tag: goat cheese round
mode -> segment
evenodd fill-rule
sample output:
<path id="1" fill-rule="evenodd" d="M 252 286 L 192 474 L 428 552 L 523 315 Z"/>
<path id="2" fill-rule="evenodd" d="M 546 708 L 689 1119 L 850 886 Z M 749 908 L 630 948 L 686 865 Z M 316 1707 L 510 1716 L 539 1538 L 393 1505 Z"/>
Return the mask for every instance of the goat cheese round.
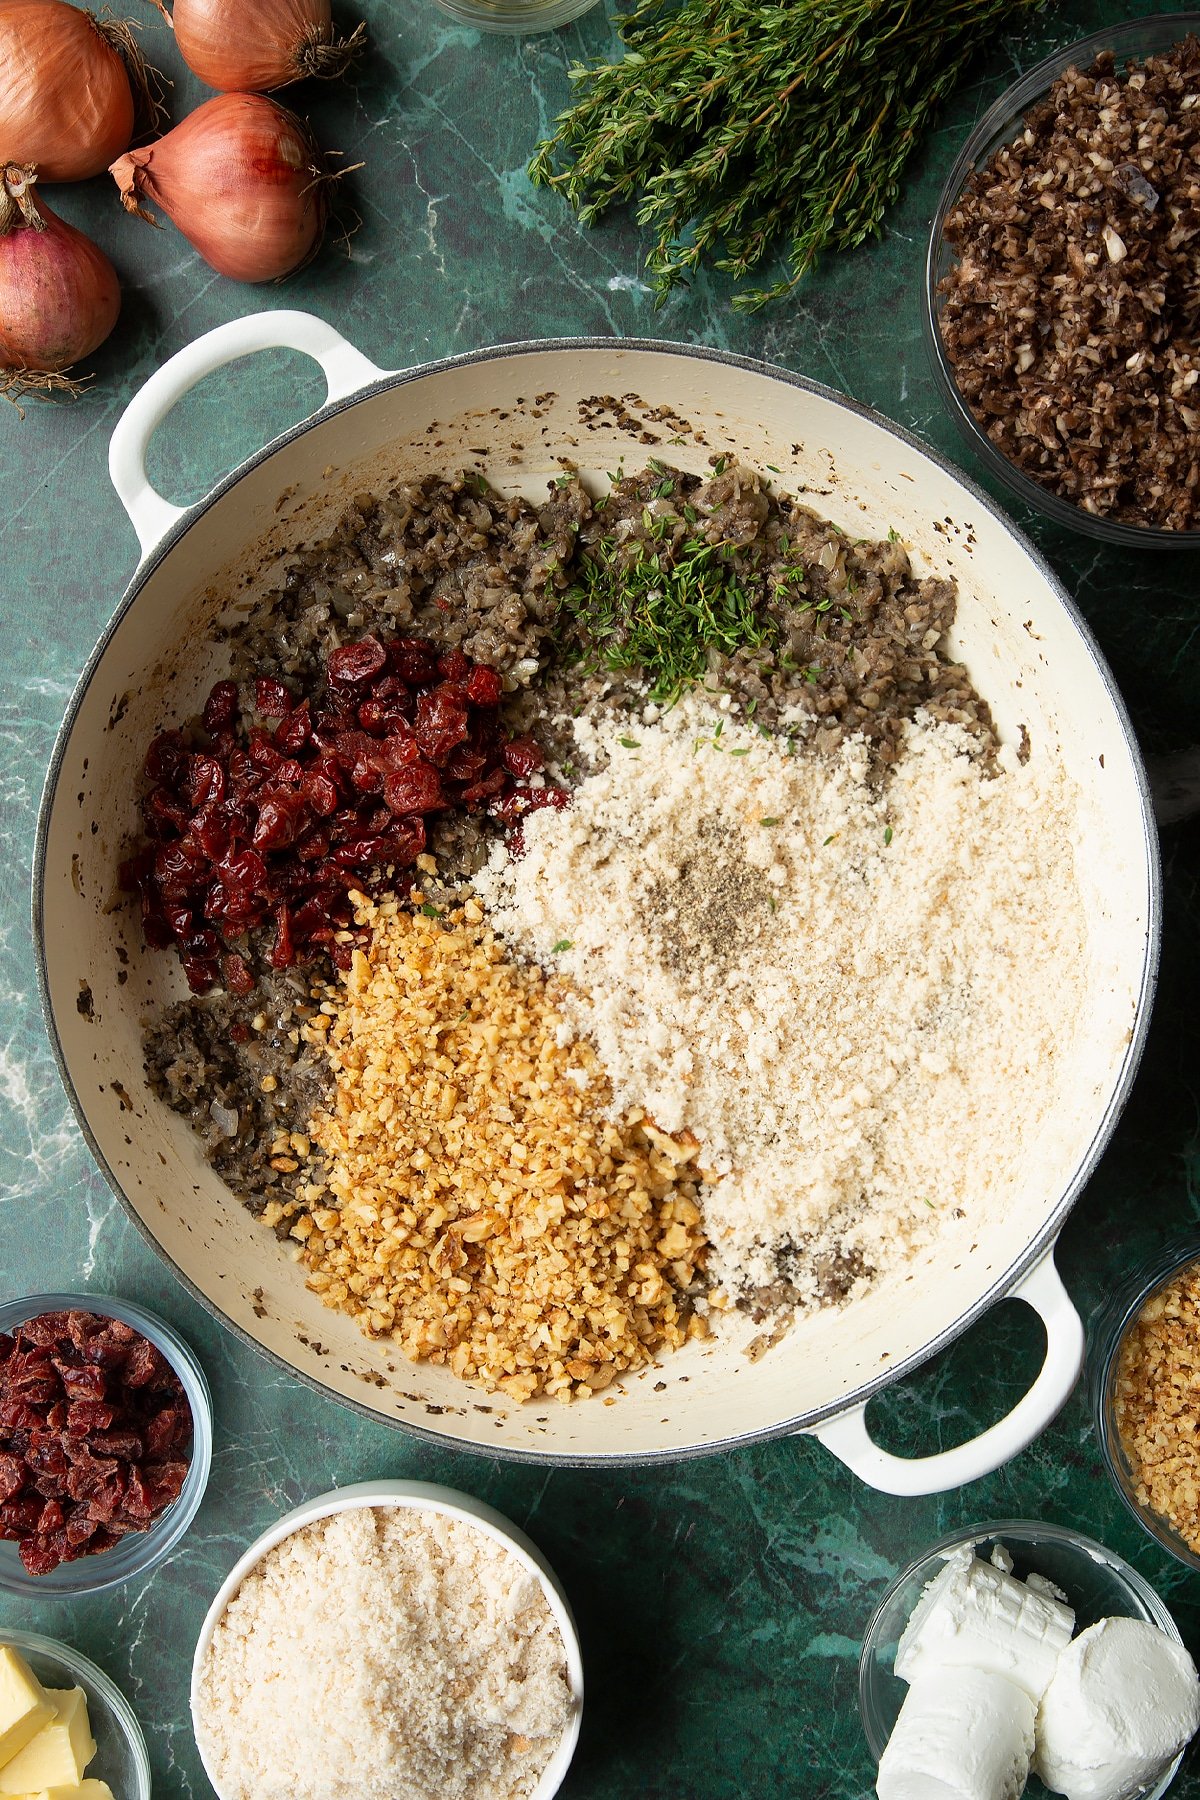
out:
<path id="1" fill-rule="evenodd" d="M 1200 1727 L 1200 1678 L 1186 1650 L 1148 1622 L 1111 1616 L 1086 1629 L 1064 1650 L 1038 1710 L 1035 1769 L 1046 1786 L 1070 1800 L 1123 1800 L 1155 1781 Z"/>
<path id="2" fill-rule="evenodd" d="M 963 1666 L 951 1672 L 930 1672 L 912 1682 L 880 1762 L 876 1789 L 879 1800 L 1018 1800 L 1028 1777 L 1034 1745 L 1035 1704 L 1021 1688 L 999 1674 Z"/>
<path id="3" fill-rule="evenodd" d="M 899 1641 L 894 1672 L 908 1682 L 941 1669 L 956 1671 L 964 1665 L 1004 1676 L 1026 1692 L 1036 1706 L 1053 1677 L 1060 1653 L 1070 1641 L 1076 1615 L 1047 1588 L 1018 1580 L 1000 1563 L 984 1563 L 966 1547 L 951 1554 L 939 1574 L 926 1586 Z"/>

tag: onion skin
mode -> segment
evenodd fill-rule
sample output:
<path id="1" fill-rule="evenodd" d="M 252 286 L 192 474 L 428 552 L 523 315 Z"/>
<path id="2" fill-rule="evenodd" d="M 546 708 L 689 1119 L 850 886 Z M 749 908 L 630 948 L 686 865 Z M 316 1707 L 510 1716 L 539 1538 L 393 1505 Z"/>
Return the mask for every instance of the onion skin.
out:
<path id="1" fill-rule="evenodd" d="M 0 7 L 0 152 L 36 165 L 41 182 L 64 182 L 90 178 L 102 172 L 129 143 L 134 133 L 135 103 L 125 62 L 91 15 L 61 0 L 4 0 Z"/>
<path id="2" fill-rule="evenodd" d="M 157 142 L 121 156 L 110 169 L 127 209 L 154 222 L 141 203 L 149 200 L 166 214 L 212 268 L 231 279 L 253 283 L 281 279 L 307 262 L 318 250 L 328 218 L 328 175 L 321 152 L 303 120 L 264 95 L 239 93 L 219 95 L 199 107 Z"/>
<path id="3" fill-rule="evenodd" d="M 52 213 L 44 201 L 32 198 L 32 171 L 8 166 L 0 183 L 0 392 L 10 396 L 39 389 L 75 391 L 77 384 L 61 374 L 75 362 L 93 352 L 111 334 L 120 312 L 121 298 L 117 275 L 105 253 L 85 235 Z"/>
<path id="4" fill-rule="evenodd" d="M 329 0 L 259 0 L 251 7 L 243 0 L 174 0 L 172 19 L 180 52 L 190 69 L 206 84 L 222 92 L 266 92 L 310 76 L 329 78 L 342 74 L 364 40 L 365 28 L 360 25 L 348 40 L 336 39 Z"/>

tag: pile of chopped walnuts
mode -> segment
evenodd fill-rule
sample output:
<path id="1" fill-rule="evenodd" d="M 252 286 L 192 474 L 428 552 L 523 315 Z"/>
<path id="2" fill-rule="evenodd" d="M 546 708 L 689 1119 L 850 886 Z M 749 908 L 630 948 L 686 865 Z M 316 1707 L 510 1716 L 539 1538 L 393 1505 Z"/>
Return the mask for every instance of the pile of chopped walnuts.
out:
<path id="1" fill-rule="evenodd" d="M 662 1135 L 642 1115 L 605 1116 L 611 1092 L 591 1045 L 573 1038 L 540 970 L 511 965 L 474 900 L 442 917 L 356 896 L 356 920 L 371 931 L 370 946 L 328 993 L 306 1031 L 323 1038 L 335 1080 L 330 1106 L 311 1120 L 312 1159 L 292 1204 L 269 1207 L 268 1225 L 289 1218 L 312 1289 L 375 1336 L 389 1335 L 407 1356 L 447 1364 L 457 1374 L 522 1400 L 542 1391 L 562 1401 L 606 1388 L 615 1376 L 708 1329 L 693 1300 L 702 1283 L 706 1245 L 697 1198 L 696 1146 Z"/>
<path id="2" fill-rule="evenodd" d="M 1115 1410 L 1120 1441 L 1133 1474 L 1138 1503 L 1165 1519 L 1194 1551 L 1200 1554 L 1200 1270 L 1192 1267 L 1149 1298 L 1126 1335 L 1119 1354 L 1115 1392 Z"/>

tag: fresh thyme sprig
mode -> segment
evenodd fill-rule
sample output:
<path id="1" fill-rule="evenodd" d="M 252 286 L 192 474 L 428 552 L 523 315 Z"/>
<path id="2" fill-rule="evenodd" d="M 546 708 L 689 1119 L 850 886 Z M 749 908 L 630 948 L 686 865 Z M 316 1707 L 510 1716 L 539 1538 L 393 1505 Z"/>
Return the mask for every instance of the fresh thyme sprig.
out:
<path id="1" fill-rule="evenodd" d="M 898 196 L 905 167 L 936 111 L 977 49 L 997 41 L 1001 28 L 1035 12 L 1045 0 L 640 0 L 617 21 L 625 58 L 571 69 L 578 96 L 536 151 L 528 169 L 532 180 L 560 190 L 588 225 L 615 203 L 636 201 L 636 219 L 656 233 L 646 261 L 659 302 L 705 260 L 741 279 L 779 247 L 786 246 L 787 273 L 775 282 L 738 294 L 733 305 L 750 310 L 791 290 L 824 248 L 853 248 L 880 230 L 885 212 Z"/>
<path id="2" fill-rule="evenodd" d="M 651 699 L 668 705 L 705 674 L 710 648 L 731 654 L 744 647 L 760 647 L 777 640 L 779 628 L 769 616 L 762 615 L 725 547 L 695 537 L 653 549 L 645 540 L 637 541 L 632 554 L 607 537 L 589 549 L 580 564 L 580 579 L 561 596 L 561 616 L 578 628 L 577 652 L 595 665 L 618 671 L 640 668 L 649 682 Z"/>

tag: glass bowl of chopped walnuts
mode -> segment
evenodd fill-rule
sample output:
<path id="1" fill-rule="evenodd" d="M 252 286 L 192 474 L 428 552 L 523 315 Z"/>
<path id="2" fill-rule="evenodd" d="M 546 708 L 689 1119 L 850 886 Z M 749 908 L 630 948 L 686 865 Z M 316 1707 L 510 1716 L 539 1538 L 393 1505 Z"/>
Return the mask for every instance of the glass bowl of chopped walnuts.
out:
<path id="1" fill-rule="evenodd" d="M 1129 1509 L 1158 1544 L 1191 1568 L 1200 1570 L 1200 1237 L 1177 1243 L 1144 1266 L 1112 1297 L 1097 1321 L 1090 1387 L 1098 1438 L 1109 1473 Z"/>
<path id="2" fill-rule="evenodd" d="M 1189 168 L 1200 155 L 1200 12 L 1140 19 L 1093 35 L 1043 60 L 1003 94 L 976 126 L 949 172 L 933 222 L 926 259 L 924 325 L 935 378 L 959 429 L 988 471 L 1022 501 L 1065 527 L 1129 548 L 1200 548 L 1200 340 L 1189 304 L 1194 237 L 1187 230 Z"/>
<path id="3" fill-rule="evenodd" d="M 135 1303 L 100 1295 L 41 1294 L 0 1304 L 0 1590 L 58 1599 L 95 1592 L 145 1574 L 169 1556 L 193 1521 L 207 1484 L 212 1452 L 212 1409 L 206 1377 L 191 1348 L 171 1326 Z"/>

